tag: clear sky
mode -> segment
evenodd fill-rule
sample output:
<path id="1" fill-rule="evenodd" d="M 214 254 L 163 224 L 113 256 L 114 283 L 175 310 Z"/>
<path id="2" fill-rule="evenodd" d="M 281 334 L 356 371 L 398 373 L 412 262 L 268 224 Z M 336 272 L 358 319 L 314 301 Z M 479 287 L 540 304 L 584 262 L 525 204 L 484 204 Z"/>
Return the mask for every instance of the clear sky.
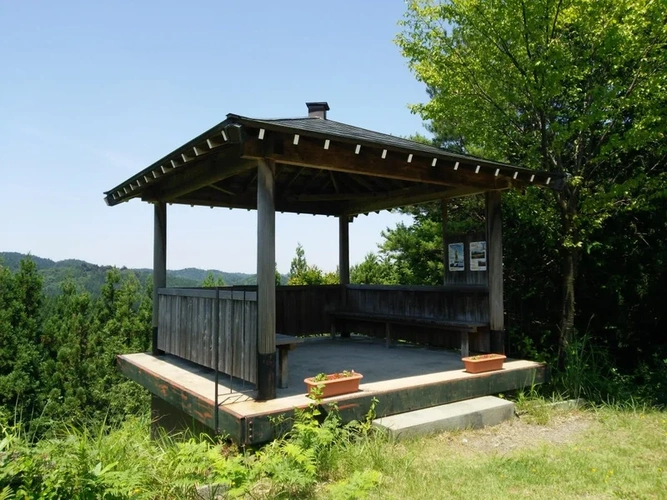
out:
<path id="1" fill-rule="evenodd" d="M 98 264 L 152 268 L 152 206 L 136 200 L 109 209 L 102 199 L 106 191 L 220 121 L 230 112 L 253 117 L 289 117 L 306 115 L 305 101 L 329 101 L 331 119 L 395 135 L 423 132 L 422 121 L 408 111 L 407 104 L 426 100 L 425 87 L 414 79 L 393 41 L 406 6 L 402 0 L 174 1 L 0 1 L 0 251 L 19 251 L 53 259 L 77 258 Z M 168 268 L 194 267 L 256 272 L 256 213 L 236 210 L 173 206 L 168 207 Z M 308 261 L 330 271 L 336 268 L 338 247 L 336 218 L 277 214 L 277 269 L 286 273 L 298 241 L 304 246 Z M 377 247 L 382 229 L 394 226 L 401 216 L 385 212 L 355 219 L 350 232 L 352 264 Z"/>

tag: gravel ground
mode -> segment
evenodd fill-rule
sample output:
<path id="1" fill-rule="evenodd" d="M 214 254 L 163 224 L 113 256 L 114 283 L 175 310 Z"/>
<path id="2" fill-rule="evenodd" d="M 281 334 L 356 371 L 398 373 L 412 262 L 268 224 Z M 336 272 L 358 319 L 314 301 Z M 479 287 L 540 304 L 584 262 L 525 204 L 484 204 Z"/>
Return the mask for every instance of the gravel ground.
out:
<path id="1" fill-rule="evenodd" d="M 546 424 L 539 424 L 529 415 L 522 415 L 497 426 L 474 430 L 467 430 L 456 432 L 448 432 L 433 437 L 435 441 L 460 448 L 460 452 L 506 454 L 519 449 L 531 447 L 538 447 L 543 444 L 565 444 L 573 441 L 595 424 L 592 416 L 583 412 L 572 410 L 573 411 L 551 413 L 551 417 Z"/>

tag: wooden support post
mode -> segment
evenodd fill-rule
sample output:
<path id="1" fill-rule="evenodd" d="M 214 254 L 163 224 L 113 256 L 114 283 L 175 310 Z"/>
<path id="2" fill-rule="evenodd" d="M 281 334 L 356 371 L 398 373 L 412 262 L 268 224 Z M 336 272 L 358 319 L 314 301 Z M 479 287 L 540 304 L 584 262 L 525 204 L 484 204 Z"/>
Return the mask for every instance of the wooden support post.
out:
<path id="1" fill-rule="evenodd" d="M 345 215 L 339 216 L 339 274 L 341 289 L 341 308 L 345 309 L 347 305 L 347 286 L 350 282 L 349 248 L 349 216 Z M 350 334 L 349 330 L 345 329 L 341 331 L 341 337 L 345 338 L 349 338 Z"/>
<path id="2" fill-rule="evenodd" d="M 391 331 L 391 326 L 390 322 L 386 322 L 385 325 L 385 336 L 386 348 L 390 348 L 392 346 Z"/>
<path id="3" fill-rule="evenodd" d="M 158 289 L 166 287 L 166 256 L 167 244 L 166 242 L 167 218 L 166 202 L 156 202 L 154 205 L 154 244 L 153 267 L 153 288 L 152 321 L 152 340 L 151 351 L 153 355 L 164 354 L 158 347 L 159 302 Z"/>
<path id="4" fill-rule="evenodd" d="M 289 374 L 288 368 L 289 366 L 289 346 L 286 347 L 279 349 L 278 355 L 279 357 L 279 369 L 278 382 L 279 388 L 288 388 Z"/>
<path id="5" fill-rule="evenodd" d="M 468 357 L 469 355 L 469 333 L 461 330 L 460 335 L 460 341 L 461 357 Z"/>
<path id="6" fill-rule="evenodd" d="M 274 165 L 272 161 L 258 160 L 257 191 L 257 224 L 258 236 L 257 240 L 258 332 L 257 344 L 258 348 L 258 400 L 269 400 L 276 398 L 276 334 L 275 330 L 276 322 L 275 283 L 275 216 L 274 193 Z"/>
<path id="7" fill-rule="evenodd" d="M 487 191 L 486 196 L 486 222 L 487 244 L 487 258 L 489 301 L 490 347 L 491 352 L 504 353 L 504 324 L 503 291 L 502 246 L 501 203 L 501 191 Z"/>
<path id="8" fill-rule="evenodd" d="M 447 283 L 448 257 L 448 249 L 446 239 L 447 232 L 448 210 L 448 199 L 442 199 L 441 202 L 442 224 L 442 241 L 443 249 L 442 253 L 443 265 L 443 284 L 446 285 Z"/>

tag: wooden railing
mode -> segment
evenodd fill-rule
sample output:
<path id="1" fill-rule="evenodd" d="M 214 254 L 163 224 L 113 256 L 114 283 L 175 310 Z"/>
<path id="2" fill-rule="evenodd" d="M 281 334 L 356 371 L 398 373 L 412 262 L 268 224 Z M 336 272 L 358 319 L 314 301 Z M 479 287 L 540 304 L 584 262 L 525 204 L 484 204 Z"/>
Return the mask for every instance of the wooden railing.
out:
<path id="1" fill-rule="evenodd" d="M 223 289 L 192 289 L 166 288 L 158 290 L 159 304 L 158 348 L 168 353 L 210 368 L 215 368 L 217 359 L 217 369 L 221 372 L 252 383 L 257 383 L 257 295 L 255 291 Z"/>
<path id="2" fill-rule="evenodd" d="M 216 367 L 216 341 L 218 346 L 218 371 L 252 383 L 257 382 L 257 295 L 255 286 L 213 289 L 191 289 L 169 288 L 159 290 L 158 349 L 210 368 Z M 329 332 L 332 324 L 331 312 L 342 309 L 363 313 L 401 315 L 411 318 L 425 318 L 488 323 L 489 312 L 488 289 L 482 285 L 400 286 L 348 285 L 346 289 L 346 302 L 343 307 L 342 291 L 339 285 L 315 286 L 276 286 L 276 333 L 297 336 L 316 335 Z M 456 348 L 459 344 L 457 336 L 444 334 L 433 329 L 407 325 L 396 325 L 392 332 L 393 338 L 425 344 Z M 351 322 L 352 331 L 373 336 L 384 337 L 386 331 L 381 323 Z M 480 351 L 489 351 L 489 337 L 487 331 L 470 337 L 470 349 Z"/>
<path id="3" fill-rule="evenodd" d="M 331 325 L 329 313 L 341 307 L 342 291 L 340 285 L 289 285 L 289 286 L 276 286 L 276 333 L 297 336 L 317 335 L 329 332 Z M 234 286 L 235 290 L 257 291 L 257 286 Z"/>
<path id="4" fill-rule="evenodd" d="M 342 293 L 340 285 L 309 285 L 305 286 L 281 286 L 276 288 L 276 331 L 289 335 L 317 335 L 330 331 L 331 325 L 329 313 L 340 308 Z"/>
<path id="5" fill-rule="evenodd" d="M 437 319 L 452 321 L 475 322 L 487 324 L 489 320 L 489 301 L 488 288 L 484 285 L 405 286 L 347 285 L 347 293 L 346 310 L 362 313 L 396 315 L 412 318 Z M 436 329 L 409 325 L 394 325 L 392 329 L 392 338 L 417 343 L 450 348 L 459 348 L 459 340 L 456 335 L 446 335 Z M 385 326 L 379 323 L 357 322 L 348 321 L 352 331 L 382 338 L 386 335 Z M 470 336 L 470 346 L 471 350 L 487 352 L 490 348 L 489 335 L 486 330 Z"/>
<path id="6" fill-rule="evenodd" d="M 347 285 L 347 310 L 368 313 L 404 315 L 409 317 L 436 318 L 458 321 L 469 321 L 488 322 L 488 288 L 482 285 L 410 286 L 352 285 Z"/>

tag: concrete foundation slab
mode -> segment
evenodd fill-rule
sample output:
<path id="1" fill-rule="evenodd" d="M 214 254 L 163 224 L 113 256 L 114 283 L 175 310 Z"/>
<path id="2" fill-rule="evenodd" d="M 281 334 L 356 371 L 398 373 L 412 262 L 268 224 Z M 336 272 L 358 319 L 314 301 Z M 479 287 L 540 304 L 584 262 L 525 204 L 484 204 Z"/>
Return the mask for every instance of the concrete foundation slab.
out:
<path id="1" fill-rule="evenodd" d="M 191 418 L 240 444 L 257 444 L 266 442 L 289 430 L 295 408 L 304 408 L 314 402 L 307 397 L 303 378 L 323 371 L 329 373 L 351 368 L 364 374 L 359 391 L 322 400 L 321 411 L 326 412 L 330 403 L 336 403 L 343 421 L 362 420 L 373 405 L 378 418 L 494 394 L 502 393 L 545 382 L 547 375 L 546 365 L 524 360 L 507 360 L 502 370 L 477 374 L 465 373 L 458 353 L 399 344 L 394 349 L 386 349 L 383 343 L 353 336 L 349 339 L 308 338 L 290 354 L 289 387 L 277 389 L 277 398 L 269 401 L 257 401 L 254 387 L 222 375 L 217 389 L 218 409 L 215 405 L 216 387 L 213 371 L 171 355 L 154 356 L 146 353 L 129 354 L 117 356 L 119 370 L 170 406 L 153 405 L 158 416 L 166 416 L 165 427 L 177 415 L 181 421 Z M 280 426 L 275 425 L 278 417 L 281 422 Z"/>
<path id="2" fill-rule="evenodd" d="M 450 430 L 469 428 L 478 428 L 497 425 L 514 417 L 514 404 L 506 400 L 491 396 L 485 396 L 477 398 L 442 405 L 376 419 L 374 425 L 389 432 L 394 438 L 401 439 L 423 434 L 427 434 Z"/>

